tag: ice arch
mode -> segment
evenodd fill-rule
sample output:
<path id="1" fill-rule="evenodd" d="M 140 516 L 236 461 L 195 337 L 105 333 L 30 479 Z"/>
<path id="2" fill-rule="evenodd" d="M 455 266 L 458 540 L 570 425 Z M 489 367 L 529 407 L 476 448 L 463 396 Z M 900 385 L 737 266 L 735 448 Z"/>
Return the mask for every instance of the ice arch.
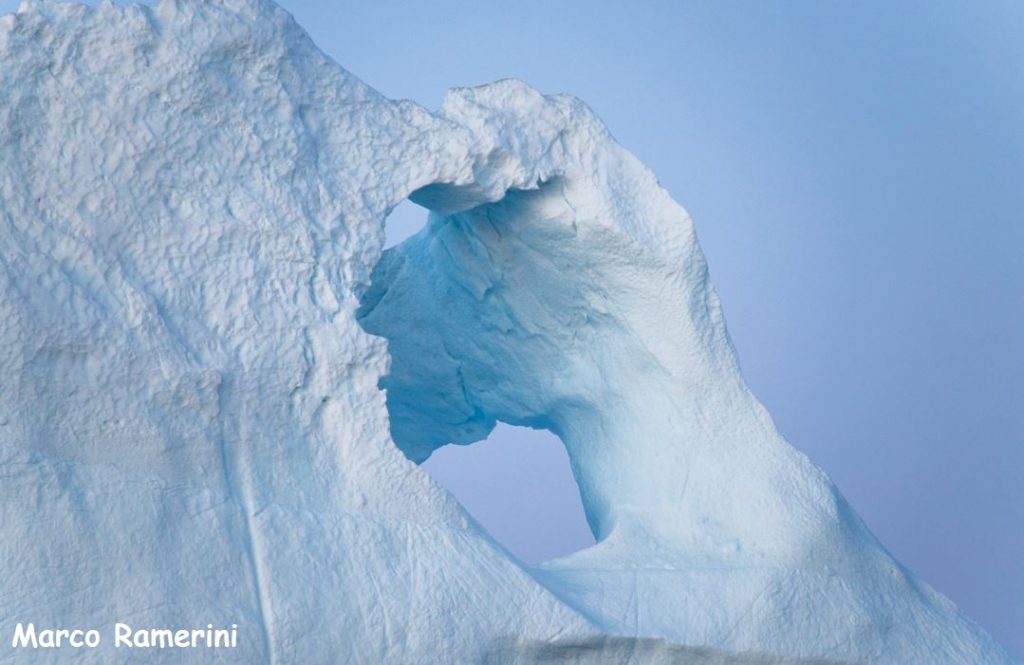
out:
<path id="1" fill-rule="evenodd" d="M 433 211 L 425 230 L 382 255 L 358 315 L 366 331 L 388 338 L 392 366 L 382 385 L 387 391 L 393 439 L 412 461 L 423 461 L 437 446 L 483 440 L 497 421 L 549 429 L 564 440 L 591 529 L 600 541 L 617 528 L 684 542 L 695 556 L 761 555 L 813 539 L 814 532 L 783 540 L 761 536 L 807 528 L 808 520 L 795 520 L 782 498 L 785 487 L 811 511 L 837 511 L 836 499 L 818 471 L 774 434 L 770 420 L 743 385 L 690 220 L 641 165 L 597 131 L 582 138 L 558 133 L 552 145 L 593 163 L 572 164 L 529 186 L 512 188 L 490 201 L 476 184 L 435 183 L 416 189 L 409 198 Z M 475 172 L 485 181 L 493 175 L 481 169 Z"/>
<path id="2" fill-rule="evenodd" d="M 823 473 L 779 436 L 769 416 L 744 383 L 692 224 L 650 172 L 616 143 L 586 107 L 568 97 L 544 97 L 520 83 L 508 82 L 450 93 L 440 115 L 473 133 L 466 154 L 453 160 L 450 152 L 404 195 L 432 212 L 425 230 L 383 253 L 363 294 L 358 317 L 365 329 L 388 340 L 392 366 L 383 379 L 394 441 L 413 461 L 424 460 L 437 446 L 481 440 L 497 421 L 551 429 L 565 445 L 597 545 L 534 570 L 535 577 L 566 603 L 610 632 L 741 650 L 765 650 L 794 657 L 837 657 L 858 662 L 924 662 L 955 653 L 998 659 L 998 647 L 940 596 L 908 575 L 881 547 Z"/>
<path id="3" fill-rule="evenodd" d="M 388 339 L 393 366 L 381 386 L 387 389 L 393 439 L 413 461 L 423 461 L 435 447 L 451 442 L 468 443 L 485 438 L 497 420 L 550 429 L 565 441 L 591 527 L 599 539 L 610 532 L 615 505 L 629 505 L 609 494 L 624 493 L 637 500 L 636 486 L 626 488 L 627 476 L 628 463 L 640 449 L 626 432 L 618 432 L 622 415 L 640 416 L 636 407 L 656 418 L 656 391 L 640 388 L 666 371 L 639 335 L 633 335 L 627 320 L 631 311 L 646 304 L 644 272 L 657 280 L 669 269 L 658 261 L 623 262 L 620 257 L 638 253 L 605 227 L 580 223 L 578 208 L 587 205 L 566 177 L 554 177 L 532 190 L 512 189 L 496 202 L 467 207 L 468 193 L 460 188 L 435 185 L 416 191 L 411 198 L 435 210 L 425 231 L 385 254 L 377 267 L 360 316 L 365 329 Z M 601 483 L 608 467 L 618 470 L 620 487 L 610 488 Z"/>

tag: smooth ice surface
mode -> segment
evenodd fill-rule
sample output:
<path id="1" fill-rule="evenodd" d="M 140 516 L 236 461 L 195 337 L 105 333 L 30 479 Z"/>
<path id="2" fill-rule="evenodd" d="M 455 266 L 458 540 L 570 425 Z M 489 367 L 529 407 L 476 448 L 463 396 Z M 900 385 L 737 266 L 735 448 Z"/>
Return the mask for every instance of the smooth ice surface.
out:
<path id="1" fill-rule="evenodd" d="M 2 634 L 20 620 L 67 627 L 130 619 L 148 627 L 239 623 L 240 648 L 217 656 L 239 662 L 525 662 L 566 657 L 639 662 L 686 653 L 699 662 L 777 662 L 811 658 L 853 662 L 1003 663 L 1009 657 L 949 602 L 912 578 L 883 551 L 820 471 L 783 441 L 742 380 L 689 218 L 581 102 L 566 96 L 545 97 L 518 81 L 450 91 L 440 113 L 386 99 L 323 56 L 286 14 L 263 0 L 165 1 L 154 8 L 31 3 L 0 21 L 0 159 L 1 371 L 0 395 Z M 550 428 L 563 439 L 597 546 L 535 569 L 525 569 L 491 541 L 450 496 L 414 465 L 441 445 L 479 440 L 499 421 Z M 427 228 L 382 255 L 385 217 L 406 197 L 434 212 Z M 109 641 L 82 659 L 111 662 Z M 164 652 L 154 657 L 205 659 L 209 654 Z"/>

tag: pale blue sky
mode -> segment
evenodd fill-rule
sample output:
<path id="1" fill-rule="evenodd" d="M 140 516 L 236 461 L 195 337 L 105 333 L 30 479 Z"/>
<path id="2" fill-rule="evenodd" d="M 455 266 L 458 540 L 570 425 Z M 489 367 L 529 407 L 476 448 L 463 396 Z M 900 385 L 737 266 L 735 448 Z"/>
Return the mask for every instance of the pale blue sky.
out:
<path id="1" fill-rule="evenodd" d="M 1024 3 L 1015 0 L 900 2 L 605 2 L 520 0 L 514 3 L 442 0 L 420 3 L 374 0 L 282 2 L 327 53 L 381 92 L 436 108 L 446 88 L 515 76 L 546 92 L 570 92 L 590 103 L 624 145 L 646 162 L 695 220 L 746 376 L 786 437 L 827 471 L 885 545 L 914 572 L 949 596 L 1020 658 L 1024 655 L 1024 260 Z M 432 469 L 512 549 L 531 559 L 586 541 L 563 453 L 548 440 L 520 436 L 512 429 L 496 441 L 447 454 Z M 17 3 L 0 0 L 0 11 L 10 11 Z"/>

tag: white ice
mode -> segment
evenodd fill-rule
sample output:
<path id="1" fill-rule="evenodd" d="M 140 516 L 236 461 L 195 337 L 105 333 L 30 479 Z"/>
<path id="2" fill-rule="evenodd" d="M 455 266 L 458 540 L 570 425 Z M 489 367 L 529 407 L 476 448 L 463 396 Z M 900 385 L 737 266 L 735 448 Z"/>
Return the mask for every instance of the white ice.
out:
<path id="1" fill-rule="evenodd" d="M 579 100 L 545 95 L 515 81 L 451 91 L 439 113 L 383 97 L 324 56 L 284 11 L 263 0 L 164 1 L 154 8 L 30 3 L 0 22 L 0 375 L 0 635 L 11 635 L 16 622 L 108 628 L 116 619 L 154 628 L 239 623 L 241 644 L 234 651 L 147 652 L 147 659 L 241 662 L 681 662 L 1009 663 L 1007 654 L 947 600 L 910 576 L 879 545 L 819 469 L 783 441 L 742 380 L 689 218 Z M 441 445 L 482 439 L 498 420 L 549 428 L 564 441 L 597 546 L 531 569 L 508 555 L 416 464 Z M 384 219 L 407 197 L 433 212 L 428 228 L 383 254 Z M 108 642 L 78 654 L 81 663 L 130 659 Z M 2 652 L 12 663 L 62 659 L 68 652 Z"/>

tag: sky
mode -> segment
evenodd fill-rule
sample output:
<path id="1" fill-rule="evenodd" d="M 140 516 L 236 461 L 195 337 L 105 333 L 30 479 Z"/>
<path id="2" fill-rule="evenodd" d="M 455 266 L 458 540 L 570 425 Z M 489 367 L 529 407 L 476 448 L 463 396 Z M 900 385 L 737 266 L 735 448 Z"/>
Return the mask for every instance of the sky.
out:
<path id="1" fill-rule="evenodd" d="M 900 2 L 623 1 L 521 0 L 514 3 L 438 0 L 416 4 L 391 0 L 281 1 L 327 54 L 379 91 L 437 109 L 446 88 L 515 77 L 549 93 L 568 92 L 588 102 L 620 142 L 647 164 L 694 219 L 746 378 L 786 438 L 824 468 L 890 552 L 920 577 L 947 595 L 1017 656 L 1024 658 L 1024 256 L 1024 3 L 1015 0 Z M 426 466 L 505 546 L 528 562 L 566 553 L 590 543 L 563 448 L 551 434 L 502 426 L 489 442 L 440 450 Z M 388 229 L 393 241 L 421 224 L 422 214 L 410 204 L 396 212 Z M 0 11 L 11 11 L 17 3 L 0 0 Z"/>

